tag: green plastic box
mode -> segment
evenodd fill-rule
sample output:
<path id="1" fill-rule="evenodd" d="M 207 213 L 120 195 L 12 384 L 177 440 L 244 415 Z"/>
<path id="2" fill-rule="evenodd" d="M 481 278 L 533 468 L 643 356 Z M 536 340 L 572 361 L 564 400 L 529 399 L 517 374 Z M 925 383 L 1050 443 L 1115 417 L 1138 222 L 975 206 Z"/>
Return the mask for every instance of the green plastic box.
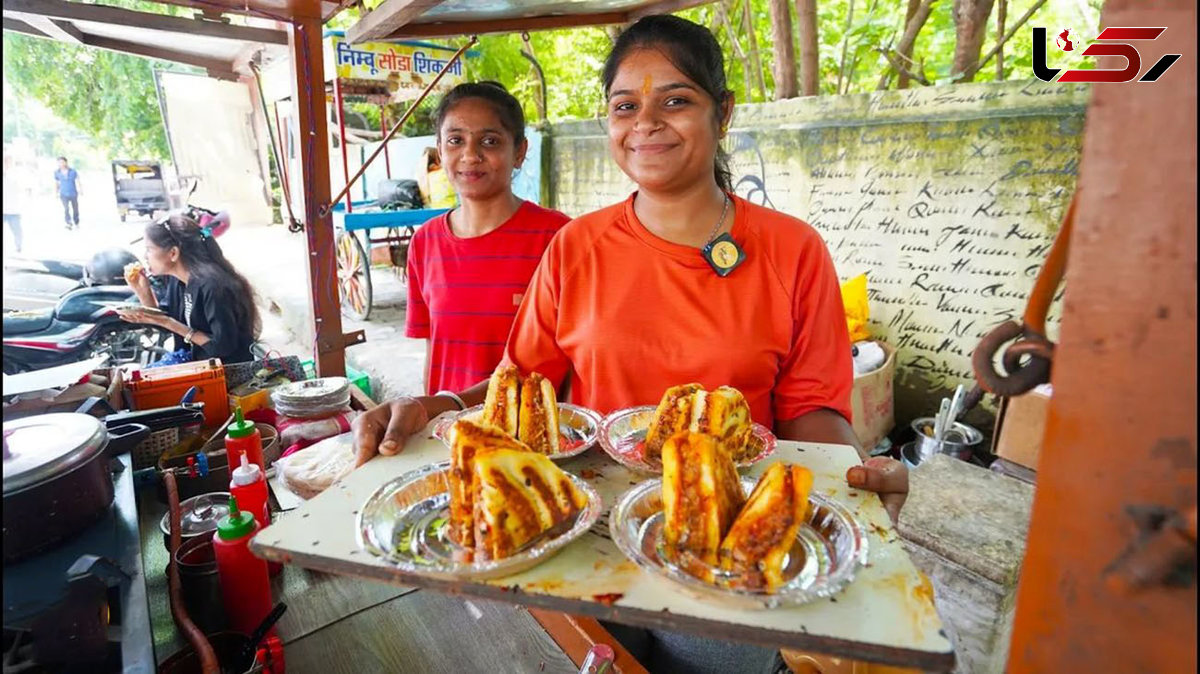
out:
<path id="1" fill-rule="evenodd" d="M 357 387 L 368 397 L 373 399 L 371 386 L 369 376 L 365 373 L 359 372 L 347 364 L 346 367 L 347 378 L 351 384 Z M 301 361 L 307 379 L 312 379 L 316 377 L 314 361 L 311 359 Z"/>

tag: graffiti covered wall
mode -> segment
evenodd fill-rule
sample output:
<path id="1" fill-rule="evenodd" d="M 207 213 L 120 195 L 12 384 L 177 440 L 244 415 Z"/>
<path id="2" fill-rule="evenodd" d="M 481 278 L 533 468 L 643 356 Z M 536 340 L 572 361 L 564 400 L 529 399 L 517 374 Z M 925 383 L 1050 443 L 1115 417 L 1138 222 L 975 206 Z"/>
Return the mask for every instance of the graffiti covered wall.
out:
<path id="1" fill-rule="evenodd" d="M 937 401 L 960 383 L 974 384 L 969 356 L 980 338 L 997 323 L 1019 317 L 1037 272 L 1059 226 L 1076 181 L 1088 87 L 1023 81 L 924 88 L 853 96 L 809 98 L 737 107 L 727 143 L 737 194 L 804 219 L 821 231 L 843 280 L 864 272 L 868 275 L 872 334 L 897 346 L 896 423 L 936 412 Z M 602 121 L 591 120 L 555 124 L 547 160 L 554 208 L 576 216 L 625 198 L 634 187 L 609 157 Z M 990 432 L 990 406 L 967 419 Z M 1057 323 L 1055 310 L 1050 320 L 1052 337 Z"/>

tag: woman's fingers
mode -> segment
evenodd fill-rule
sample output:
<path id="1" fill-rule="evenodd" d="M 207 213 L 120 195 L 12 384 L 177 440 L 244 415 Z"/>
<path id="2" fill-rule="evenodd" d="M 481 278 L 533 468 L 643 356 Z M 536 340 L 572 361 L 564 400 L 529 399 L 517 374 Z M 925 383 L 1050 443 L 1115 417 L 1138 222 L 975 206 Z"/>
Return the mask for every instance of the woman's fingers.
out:
<path id="1" fill-rule="evenodd" d="M 422 428 L 425 424 L 423 409 L 414 399 L 404 399 L 391 404 L 391 417 L 379 448 L 380 454 L 387 456 L 398 454 L 403 448 L 408 437 Z"/>
<path id="2" fill-rule="evenodd" d="M 907 466 L 897 460 L 885 457 L 870 457 L 863 465 L 850 468 L 847 472 L 846 479 L 850 486 L 878 493 L 893 522 L 896 522 L 907 495 L 909 486 Z"/>
<path id="3" fill-rule="evenodd" d="M 420 430 L 426 423 L 424 408 L 417 401 L 410 399 L 403 399 L 389 404 L 381 405 L 358 417 L 353 424 L 355 438 L 357 465 L 363 465 L 377 454 L 387 456 L 398 454 L 404 447 L 407 437 Z"/>
<path id="4" fill-rule="evenodd" d="M 846 479 L 851 486 L 879 493 L 908 493 L 908 474 L 907 467 L 899 461 L 885 457 L 870 457 L 863 465 L 850 468 L 847 472 Z"/>
<path id="5" fill-rule="evenodd" d="M 361 466 L 375 456 L 378 452 L 378 445 L 382 438 L 382 432 L 386 427 L 389 419 L 388 414 L 390 406 L 382 405 L 360 415 L 352 422 L 356 452 L 356 466 Z"/>

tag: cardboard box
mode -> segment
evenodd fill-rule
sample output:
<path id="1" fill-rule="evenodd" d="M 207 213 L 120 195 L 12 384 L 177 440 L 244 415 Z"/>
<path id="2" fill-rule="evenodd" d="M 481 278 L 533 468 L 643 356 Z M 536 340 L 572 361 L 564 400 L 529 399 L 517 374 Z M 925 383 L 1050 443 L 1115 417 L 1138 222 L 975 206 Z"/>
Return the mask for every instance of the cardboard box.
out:
<path id="1" fill-rule="evenodd" d="M 857 438 L 867 452 L 874 448 L 891 430 L 894 425 L 894 404 L 893 381 L 895 370 L 895 348 L 883 341 L 875 340 L 885 351 L 885 360 L 882 366 L 874 371 L 855 376 L 852 391 L 852 426 Z"/>
<path id="2" fill-rule="evenodd" d="M 67 388 L 52 400 L 30 399 L 22 399 L 5 407 L 3 411 L 3 420 L 8 421 L 30 416 L 53 413 L 74 412 L 90 397 L 103 398 L 116 412 L 124 409 L 122 397 L 123 386 L 122 371 L 114 367 L 95 370 L 91 373 L 104 379 L 94 379 L 86 383 L 75 384 Z M 97 386 L 96 381 L 104 382 Z"/>
<path id="3" fill-rule="evenodd" d="M 996 421 L 994 454 L 1013 463 L 1036 471 L 1041 449 L 1049 403 L 1052 393 L 1051 385 L 1040 385 L 1024 395 L 1003 399 Z"/>

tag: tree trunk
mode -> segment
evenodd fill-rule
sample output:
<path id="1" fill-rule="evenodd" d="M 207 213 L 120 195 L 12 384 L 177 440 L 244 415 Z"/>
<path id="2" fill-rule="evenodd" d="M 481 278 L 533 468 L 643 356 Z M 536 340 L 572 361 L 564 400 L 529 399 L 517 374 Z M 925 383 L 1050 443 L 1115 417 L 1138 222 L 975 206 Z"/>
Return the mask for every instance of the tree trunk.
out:
<path id="1" fill-rule="evenodd" d="M 760 100 L 766 101 L 767 97 L 763 67 L 751 10 L 751 0 L 743 0 L 743 24 L 748 35 L 750 59 L 754 70 L 755 79 L 759 89 Z"/>
<path id="2" fill-rule="evenodd" d="M 769 0 L 768 4 L 772 29 L 773 75 L 775 86 L 773 99 L 778 100 L 797 97 L 798 88 L 790 6 L 787 0 Z"/>
<path id="3" fill-rule="evenodd" d="M 991 12 L 995 0 L 954 0 L 953 13 L 956 30 L 956 45 L 951 76 L 956 77 L 958 82 L 972 81 L 980 57 L 981 48 L 987 32 L 987 19 Z"/>
<path id="4" fill-rule="evenodd" d="M 854 0 L 849 0 L 845 29 L 843 35 L 841 57 L 839 63 L 838 76 L 835 89 L 835 93 L 842 94 L 842 85 L 845 75 L 849 35 L 853 25 L 854 5 Z"/>
<path id="5" fill-rule="evenodd" d="M 730 0 L 723 0 L 716 5 L 716 10 L 724 26 L 727 35 L 736 56 L 742 65 L 745 96 L 747 101 L 751 99 L 753 86 L 751 72 L 751 66 L 749 58 L 741 46 L 738 37 L 729 17 Z"/>
<path id="6" fill-rule="evenodd" d="M 818 45 L 816 0 L 796 0 L 797 22 L 799 33 L 801 94 L 805 96 L 817 95 L 819 91 L 818 87 L 819 77 L 819 58 Z"/>
<path id="7" fill-rule="evenodd" d="M 999 42 L 1004 39 L 1007 8 L 1007 0 L 998 0 L 997 15 L 997 22 L 996 39 L 998 40 L 996 57 L 997 61 L 996 66 L 996 81 L 1003 81 L 1005 77 L 1004 68 L 1003 42 Z"/>
<path id="8" fill-rule="evenodd" d="M 906 12 L 904 24 L 906 30 L 921 5 L 921 0 L 909 0 Z M 906 73 L 900 73 L 897 88 L 902 89 L 908 88 L 909 83 L 909 79 Z M 911 43 L 906 51 L 899 49 L 897 51 L 902 57 L 901 62 L 911 58 L 913 49 Z"/>
<path id="9" fill-rule="evenodd" d="M 905 31 L 895 49 L 897 54 L 912 54 L 916 39 L 928 19 L 937 0 L 923 0 L 916 12 L 906 26 Z M 891 78 L 896 69 L 890 68 L 882 75 L 876 90 L 886 90 L 890 82 Z M 911 57 L 899 58 L 895 59 L 902 64 L 910 64 Z M 900 74 L 904 74 L 901 69 Z"/>

